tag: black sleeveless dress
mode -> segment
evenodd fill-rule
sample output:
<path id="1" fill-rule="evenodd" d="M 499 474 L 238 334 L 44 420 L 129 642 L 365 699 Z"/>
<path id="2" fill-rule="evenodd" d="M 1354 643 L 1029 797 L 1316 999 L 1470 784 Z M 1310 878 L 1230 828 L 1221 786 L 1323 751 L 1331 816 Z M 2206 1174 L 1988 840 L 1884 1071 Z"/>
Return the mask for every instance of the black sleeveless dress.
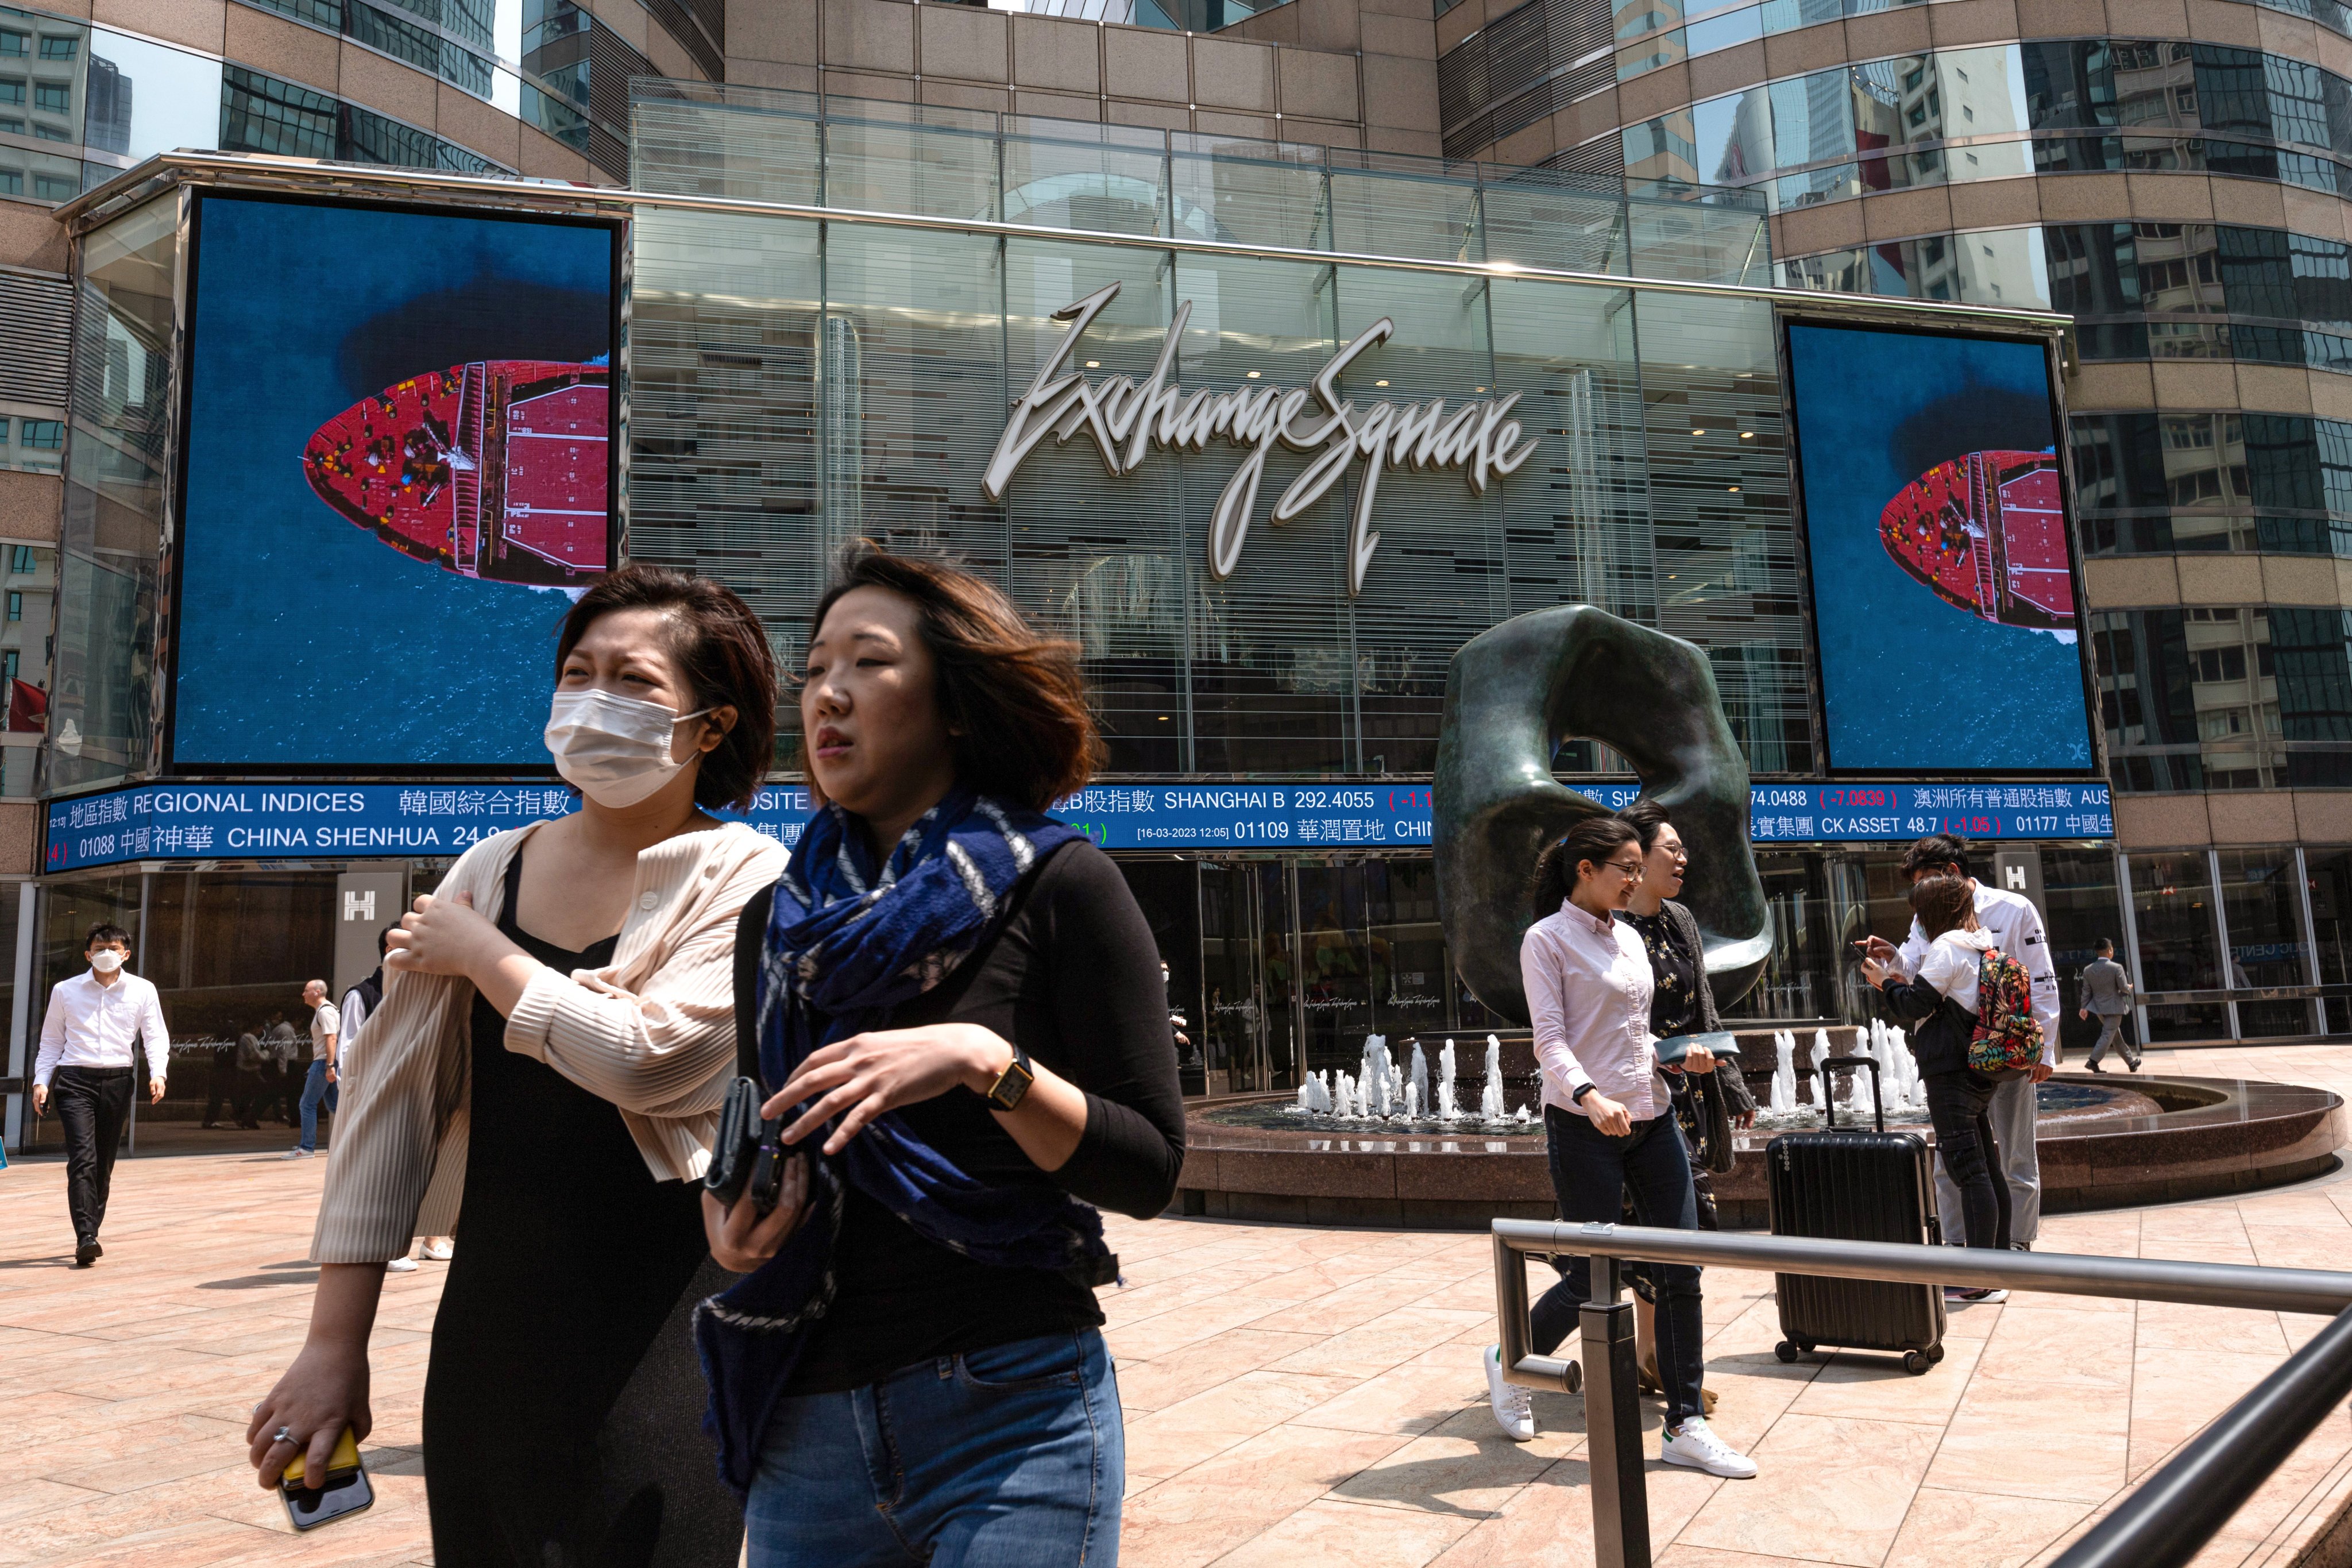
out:
<path id="1" fill-rule="evenodd" d="M 423 1405 L 423 1436 L 435 1562 L 447 1568 L 732 1568 L 743 1536 L 740 1508 L 718 1478 L 713 1448 L 700 1428 L 706 1392 L 689 1332 L 693 1304 L 732 1280 L 707 1255 L 697 1183 L 656 1180 L 614 1106 L 537 1060 L 504 1049 L 505 1019 L 478 998 L 472 1012 L 471 1123 L 460 1232 L 435 1323 Z M 571 953 L 522 931 L 515 921 L 520 854 L 509 866 L 499 930 L 541 962 L 563 973 L 609 963 L 618 938 Z"/>

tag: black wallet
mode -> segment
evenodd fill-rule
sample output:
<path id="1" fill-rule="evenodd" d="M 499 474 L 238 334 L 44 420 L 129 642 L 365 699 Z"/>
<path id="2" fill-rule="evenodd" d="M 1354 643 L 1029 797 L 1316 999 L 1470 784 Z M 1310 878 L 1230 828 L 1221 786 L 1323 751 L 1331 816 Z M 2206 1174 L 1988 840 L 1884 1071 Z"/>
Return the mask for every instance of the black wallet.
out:
<path id="1" fill-rule="evenodd" d="M 774 1208 L 780 1191 L 784 1154 L 780 1143 L 781 1120 L 762 1120 L 759 1110 L 764 1097 L 759 1083 L 749 1078 L 738 1077 L 728 1089 L 704 1182 L 705 1188 L 729 1208 L 748 1194 L 758 1214 L 764 1215 Z"/>

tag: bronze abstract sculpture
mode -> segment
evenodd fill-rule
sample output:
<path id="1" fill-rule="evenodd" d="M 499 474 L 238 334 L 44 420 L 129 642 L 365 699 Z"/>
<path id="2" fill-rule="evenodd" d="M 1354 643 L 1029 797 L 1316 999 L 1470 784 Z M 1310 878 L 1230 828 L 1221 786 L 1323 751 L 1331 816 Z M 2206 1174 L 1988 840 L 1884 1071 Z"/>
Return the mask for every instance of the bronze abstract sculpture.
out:
<path id="1" fill-rule="evenodd" d="M 1603 813 L 1604 806 L 1552 778 L 1550 759 L 1566 738 L 1601 740 L 1631 762 L 1649 797 L 1666 808 L 1690 852 L 1690 872 L 1680 900 L 1692 910 L 1705 937 L 1707 975 L 1720 1008 L 1727 1009 L 1752 986 L 1772 950 L 1771 926 L 1749 846 L 1749 781 L 1747 764 L 1726 718 L 1706 656 L 1695 645 L 1584 605 L 1567 605 L 1520 615 L 1464 644 L 1449 666 L 1433 784 L 1433 840 L 1443 925 L 1462 977 L 1486 1006 L 1517 1022 L 1528 1021 L 1517 952 L 1530 919 L 1525 889 L 1540 851 L 1580 818 Z"/>

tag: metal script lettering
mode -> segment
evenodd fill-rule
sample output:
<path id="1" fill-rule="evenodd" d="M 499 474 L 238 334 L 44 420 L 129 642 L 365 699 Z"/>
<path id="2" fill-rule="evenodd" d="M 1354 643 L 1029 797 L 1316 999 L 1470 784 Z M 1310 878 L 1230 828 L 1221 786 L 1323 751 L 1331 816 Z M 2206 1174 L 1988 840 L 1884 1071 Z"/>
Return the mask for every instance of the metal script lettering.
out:
<path id="1" fill-rule="evenodd" d="M 1385 468 L 1460 468 L 1473 491 L 1483 494 L 1490 475 L 1507 476 L 1522 467 L 1536 448 L 1511 414 L 1521 394 L 1475 402 L 1449 412 L 1444 399 L 1403 405 L 1384 400 L 1362 408 L 1339 392 L 1337 382 L 1357 358 L 1393 334 L 1393 321 L 1383 317 L 1339 350 L 1303 389 L 1252 384 L 1227 392 L 1183 391 L 1170 376 L 1192 302 L 1180 302 L 1146 380 L 1116 374 L 1095 384 L 1067 367 L 1078 339 L 1121 288 L 1116 281 L 1052 313 L 1072 324 L 1017 403 L 984 473 L 983 490 L 1000 501 L 1022 461 L 1050 434 L 1058 446 L 1083 433 L 1091 439 L 1107 470 L 1115 478 L 1139 469 L 1150 447 L 1202 451 L 1214 437 L 1251 449 L 1217 500 L 1207 540 L 1211 576 L 1223 580 L 1237 567 L 1269 454 L 1277 441 L 1297 451 L 1319 453 L 1274 502 L 1269 521 L 1288 523 L 1328 492 L 1358 457 L 1364 458 L 1349 535 L 1347 585 L 1358 595 L 1381 536 L 1370 526 L 1379 479 Z"/>

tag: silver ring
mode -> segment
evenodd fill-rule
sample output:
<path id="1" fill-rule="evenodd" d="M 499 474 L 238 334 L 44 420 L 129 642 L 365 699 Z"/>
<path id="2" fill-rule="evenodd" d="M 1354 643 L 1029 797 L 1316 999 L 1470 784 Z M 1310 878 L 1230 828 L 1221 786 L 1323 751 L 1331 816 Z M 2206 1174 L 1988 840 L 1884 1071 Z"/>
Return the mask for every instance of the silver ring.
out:
<path id="1" fill-rule="evenodd" d="M 291 1436 L 289 1426 L 282 1426 L 277 1429 L 272 1441 L 290 1443 L 294 1441 Z"/>

